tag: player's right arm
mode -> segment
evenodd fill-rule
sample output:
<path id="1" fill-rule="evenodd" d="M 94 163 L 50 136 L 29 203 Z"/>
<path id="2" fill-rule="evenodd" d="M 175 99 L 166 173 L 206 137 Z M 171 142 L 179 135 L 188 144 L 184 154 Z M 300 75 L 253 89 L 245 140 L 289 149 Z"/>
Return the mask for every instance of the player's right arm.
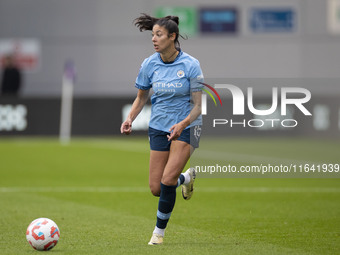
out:
<path id="1" fill-rule="evenodd" d="M 121 128 L 121 133 L 124 134 L 129 135 L 132 131 L 132 123 L 136 118 L 143 108 L 147 101 L 148 100 L 149 90 L 150 89 L 146 90 L 139 89 L 137 95 L 136 99 L 134 101 L 130 111 L 126 120 L 122 123 Z"/>

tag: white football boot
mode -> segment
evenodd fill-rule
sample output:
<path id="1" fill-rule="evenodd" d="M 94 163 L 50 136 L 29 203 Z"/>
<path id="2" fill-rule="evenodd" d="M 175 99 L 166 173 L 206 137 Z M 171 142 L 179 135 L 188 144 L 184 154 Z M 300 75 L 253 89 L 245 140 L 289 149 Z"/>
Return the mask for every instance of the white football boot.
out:
<path id="1" fill-rule="evenodd" d="M 194 168 L 190 168 L 185 172 L 189 174 L 190 178 L 190 182 L 187 184 L 183 184 L 182 187 L 182 195 L 185 200 L 189 200 L 192 197 L 194 189 L 193 186 L 196 176 L 196 172 Z"/>
<path id="2" fill-rule="evenodd" d="M 154 232 L 148 244 L 149 245 L 158 245 L 163 243 L 163 236 L 155 233 Z"/>

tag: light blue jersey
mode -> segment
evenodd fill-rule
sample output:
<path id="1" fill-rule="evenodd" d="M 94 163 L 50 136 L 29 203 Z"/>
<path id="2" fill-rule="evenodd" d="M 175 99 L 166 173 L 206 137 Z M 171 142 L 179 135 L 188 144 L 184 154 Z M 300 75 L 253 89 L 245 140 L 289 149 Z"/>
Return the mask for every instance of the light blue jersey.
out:
<path id="1" fill-rule="evenodd" d="M 156 53 L 145 59 L 142 64 L 136 81 L 135 87 L 139 89 L 146 90 L 153 88 L 154 93 L 151 98 L 152 108 L 149 126 L 152 128 L 166 132 L 175 124 L 185 119 L 189 114 L 193 106 L 191 99 L 191 92 L 200 91 L 203 85 L 198 82 L 203 82 L 203 75 L 200 66 L 199 61 L 188 54 L 184 52 L 180 51 L 178 55 L 174 61 L 169 63 L 164 63 L 161 58 L 159 53 Z M 202 124 L 202 118 L 200 115 L 196 120 L 191 123 L 189 127 Z"/>

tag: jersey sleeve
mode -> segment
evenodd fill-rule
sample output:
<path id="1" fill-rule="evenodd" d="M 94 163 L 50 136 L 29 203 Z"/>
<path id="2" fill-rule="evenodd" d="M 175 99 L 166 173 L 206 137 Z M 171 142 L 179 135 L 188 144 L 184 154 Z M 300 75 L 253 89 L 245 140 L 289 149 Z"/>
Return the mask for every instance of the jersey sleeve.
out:
<path id="1" fill-rule="evenodd" d="M 139 73 L 136 79 L 135 87 L 139 89 L 146 90 L 150 89 L 152 86 L 148 73 L 148 67 L 147 63 L 148 63 L 147 59 L 145 59 L 142 64 L 140 68 Z"/>
<path id="2" fill-rule="evenodd" d="M 195 60 L 193 64 L 191 69 L 190 76 L 190 86 L 191 92 L 195 92 L 200 91 L 204 87 L 202 83 L 204 82 L 204 78 L 203 73 L 201 69 L 200 64 L 198 60 Z"/>

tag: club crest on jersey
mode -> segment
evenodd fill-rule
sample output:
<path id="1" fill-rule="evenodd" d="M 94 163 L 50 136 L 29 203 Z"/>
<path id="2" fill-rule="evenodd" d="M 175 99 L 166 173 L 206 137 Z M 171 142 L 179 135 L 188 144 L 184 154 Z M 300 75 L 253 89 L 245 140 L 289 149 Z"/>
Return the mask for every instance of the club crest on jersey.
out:
<path id="1" fill-rule="evenodd" d="M 179 70 L 177 73 L 177 76 L 180 78 L 184 77 L 184 75 L 185 75 L 183 70 Z"/>

